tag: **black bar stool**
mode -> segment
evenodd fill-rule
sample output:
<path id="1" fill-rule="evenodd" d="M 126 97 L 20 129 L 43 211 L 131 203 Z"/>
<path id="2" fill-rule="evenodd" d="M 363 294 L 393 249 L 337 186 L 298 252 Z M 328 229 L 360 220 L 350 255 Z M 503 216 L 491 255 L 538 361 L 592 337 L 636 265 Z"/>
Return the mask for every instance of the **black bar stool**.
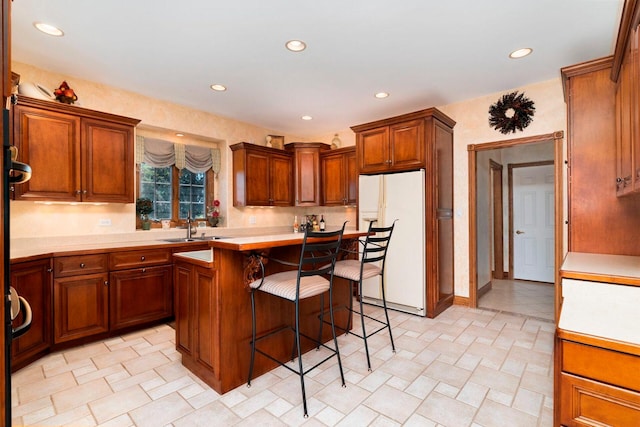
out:
<path id="1" fill-rule="evenodd" d="M 337 357 L 343 387 L 346 387 L 335 330 L 333 310 L 331 305 L 333 288 L 333 271 L 346 223 L 337 231 L 314 232 L 309 229 L 305 229 L 299 264 L 294 264 L 298 269 L 271 274 L 265 277 L 261 256 L 257 255 L 262 269 L 262 278 L 250 283 L 251 294 L 252 324 L 251 357 L 249 372 L 248 385 L 250 387 L 254 369 L 255 352 L 259 353 L 276 362 L 299 376 L 301 385 L 304 413 L 305 419 L 308 415 L 304 378 L 305 374 L 333 357 Z M 295 325 L 273 331 L 259 337 L 256 336 L 256 314 L 255 293 L 261 291 L 292 302 L 295 306 Z M 329 290 L 330 319 L 334 348 L 322 343 L 321 339 L 312 338 L 300 332 L 300 300 L 323 294 Z M 292 352 L 292 361 L 297 355 L 298 361 L 298 369 L 293 368 L 257 347 L 259 341 L 286 330 L 294 331 L 294 348 Z M 318 348 L 322 347 L 330 351 L 329 355 L 311 367 L 303 368 L 300 338 L 305 338 L 313 342 Z M 269 260 L 291 265 L 293 264 L 271 258 Z"/>
<path id="2" fill-rule="evenodd" d="M 353 298 L 350 298 L 350 307 L 340 307 L 348 310 L 352 313 L 360 316 L 362 331 L 361 335 L 351 330 L 351 315 L 345 332 L 356 336 L 364 340 L 368 369 L 372 371 L 367 339 L 371 336 L 388 328 L 393 353 L 395 349 L 387 308 L 385 293 L 385 279 L 384 270 L 386 257 L 395 223 L 388 227 L 373 227 L 374 221 L 370 221 L 368 230 L 368 234 L 364 241 L 360 240 L 359 243 L 363 245 L 362 252 L 359 253 L 360 260 L 350 259 L 337 261 L 334 270 L 334 276 L 348 279 L 351 289 L 356 282 L 358 286 L 359 310 L 353 308 Z M 364 279 L 368 279 L 377 276 L 381 276 L 381 294 L 386 322 L 365 314 L 362 299 L 362 283 Z M 377 322 L 377 329 L 367 332 L 365 325 L 365 318 Z M 321 313 L 322 321 L 324 313 Z"/>

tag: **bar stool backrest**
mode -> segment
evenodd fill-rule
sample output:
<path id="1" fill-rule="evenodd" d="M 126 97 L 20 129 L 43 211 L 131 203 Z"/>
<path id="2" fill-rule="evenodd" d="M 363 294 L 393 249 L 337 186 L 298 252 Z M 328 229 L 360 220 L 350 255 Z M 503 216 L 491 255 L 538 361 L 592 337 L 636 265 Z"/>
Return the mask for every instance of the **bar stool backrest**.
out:
<path id="1" fill-rule="evenodd" d="M 373 227 L 374 221 L 369 222 L 368 234 L 365 240 L 362 255 L 361 271 L 365 264 L 381 261 L 380 269 L 383 273 L 387 253 L 390 241 L 396 221 L 395 219 L 391 226 L 385 227 Z"/>
<path id="2" fill-rule="evenodd" d="M 332 276 L 337 256 L 342 242 L 342 238 L 346 223 L 346 221 L 339 230 L 331 231 L 314 232 L 307 229 L 304 236 L 299 265 L 299 277 L 330 274 Z"/>

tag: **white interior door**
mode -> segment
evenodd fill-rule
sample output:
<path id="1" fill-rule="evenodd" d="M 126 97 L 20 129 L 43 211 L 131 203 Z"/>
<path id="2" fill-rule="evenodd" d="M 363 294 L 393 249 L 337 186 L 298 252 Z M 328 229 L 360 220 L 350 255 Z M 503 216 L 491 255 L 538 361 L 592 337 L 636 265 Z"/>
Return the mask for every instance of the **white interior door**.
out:
<path id="1" fill-rule="evenodd" d="M 554 270 L 554 165 L 549 165 L 513 168 L 512 172 L 513 182 L 513 218 L 514 230 L 513 243 L 514 279 L 528 280 L 553 283 L 555 275 Z"/>

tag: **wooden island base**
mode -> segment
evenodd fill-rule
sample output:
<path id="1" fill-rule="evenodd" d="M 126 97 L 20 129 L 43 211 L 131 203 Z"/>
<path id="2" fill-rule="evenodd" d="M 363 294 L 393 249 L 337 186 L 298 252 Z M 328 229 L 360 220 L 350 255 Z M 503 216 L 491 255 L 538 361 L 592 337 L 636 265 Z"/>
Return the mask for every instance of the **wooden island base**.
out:
<path id="1" fill-rule="evenodd" d="M 303 235 L 292 233 L 278 236 L 230 239 L 210 242 L 211 250 L 175 254 L 174 282 L 175 288 L 176 347 L 182 356 L 182 364 L 219 393 L 223 394 L 247 382 L 250 359 L 250 341 L 252 332 L 250 298 L 246 285 L 257 270 L 251 262 L 251 254 L 264 254 L 270 257 L 298 263 Z M 291 302 L 259 292 L 256 296 L 257 334 L 261 334 L 294 324 L 294 308 Z M 316 337 L 321 326 L 318 317 L 321 310 L 321 295 L 301 302 L 301 333 Z M 284 361 L 290 359 L 293 346 L 293 334 L 281 333 L 264 340 L 260 344 L 266 351 Z M 334 307 L 348 305 L 351 292 L 347 281 L 336 278 L 334 282 Z M 267 372 L 278 366 L 275 362 L 258 355 L 255 362 L 255 377 Z M 266 275 L 292 268 L 266 259 Z M 357 244 L 357 238 L 367 233 L 345 231 L 343 246 Z M 342 310 L 336 313 L 336 326 L 346 328 L 350 313 Z M 331 340 L 330 327 L 326 324 L 323 329 L 323 341 Z M 309 342 L 302 341 L 305 352 L 315 347 Z M 328 310 L 328 292 L 324 299 L 324 309 Z"/>

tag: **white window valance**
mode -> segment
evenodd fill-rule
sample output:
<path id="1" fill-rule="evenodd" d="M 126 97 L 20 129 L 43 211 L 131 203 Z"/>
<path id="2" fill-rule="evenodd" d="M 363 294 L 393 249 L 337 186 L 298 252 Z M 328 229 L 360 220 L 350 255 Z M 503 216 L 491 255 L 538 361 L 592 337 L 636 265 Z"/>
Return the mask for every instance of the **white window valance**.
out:
<path id="1" fill-rule="evenodd" d="M 138 136 L 136 142 L 136 161 L 138 164 L 142 162 L 154 167 L 165 167 L 174 165 L 179 169 L 186 169 L 194 173 L 203 173 L 211 169 L 217 174 L 220 170 L 220 150 L 217 148 L 210 148 L 201 146 L 177 144 L 164 140 Z"/>

